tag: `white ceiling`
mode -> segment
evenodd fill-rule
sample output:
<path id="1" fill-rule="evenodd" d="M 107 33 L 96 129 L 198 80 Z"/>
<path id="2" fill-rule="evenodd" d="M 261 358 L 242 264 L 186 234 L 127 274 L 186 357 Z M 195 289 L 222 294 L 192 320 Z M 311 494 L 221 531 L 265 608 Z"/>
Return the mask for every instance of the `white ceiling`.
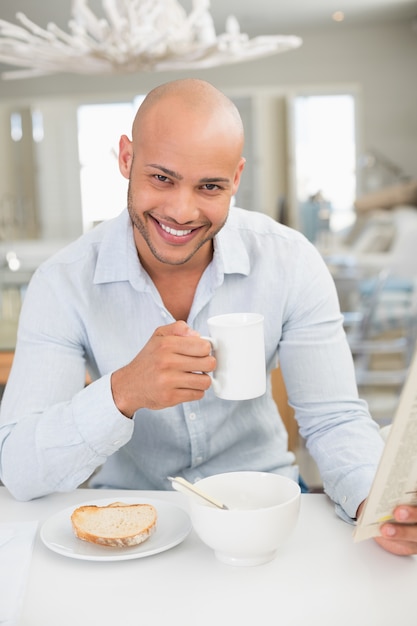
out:
<path id="1" fill-rule="evenodd" d="M 335 11 L 343 11 L 346 17 L 344 25 L 363 23 L 367 24 L 384 21 L 401 20 L 411 20 L 417 17 L 417 0 L 211 0 L 210 8 L 218 33 L 223 32 L 227 16 L 231 14 L 236 16 L 241 26 L 241 30 L 252 36 L 263 34 L 298 34 L 296 30 L 330 26 L 332 22 L 331 17 Z M 18 10 L 24 13 L 37 24 L 43 27 L 50 21 L 65 29 L 71 16 L 71 0 L 0 0 L 0 19 L 16 22 L 15 15 Z M 101 0 L 87 0 L 89 6 L 99 14 L 101 7 Z M 180 0 L 179 2 L 188 12 L 192 5 L 192 0 Z"/>

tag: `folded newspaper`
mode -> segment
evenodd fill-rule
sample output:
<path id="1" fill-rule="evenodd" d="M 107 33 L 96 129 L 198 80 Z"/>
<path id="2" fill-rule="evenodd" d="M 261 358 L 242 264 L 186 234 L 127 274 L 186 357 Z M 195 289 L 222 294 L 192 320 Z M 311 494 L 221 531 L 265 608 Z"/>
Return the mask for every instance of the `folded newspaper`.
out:
<path id="1" fill-rule="evenodd" d="M 398 504 L 408 504 L 417 505 L 417 350 L 414 355 L 400 399 L 399 403 L 371 489 L 356 526 L 354 533 L 354 541 L 359 541 L 380 535 L 379 528 L 382 523 L 393 519 L 393 511 Z"/>

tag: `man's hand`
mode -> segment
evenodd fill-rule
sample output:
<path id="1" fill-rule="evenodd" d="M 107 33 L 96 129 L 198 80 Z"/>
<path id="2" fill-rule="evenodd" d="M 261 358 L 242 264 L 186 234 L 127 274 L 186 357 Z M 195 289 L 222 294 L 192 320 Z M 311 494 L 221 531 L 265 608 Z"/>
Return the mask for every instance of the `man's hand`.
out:
<path id="1" fill-rule="evenodd" d="M 394 513 L 395 522 L 388 522 L 381 525 L 380 530 L 381 536 L 373 538 L 382 548 L 391 553 L 402 556 L 408 556 L 417 554 L 417 506 L 401 505 L 395 508 Z M 359 516 L 364 504 L 364 501 L 358 508 L 357 516 Z"/>
<path id="2" fill-rule="evenodd" d="M 394 516 L 395 522 L 384 523 L 380 528 L 381 536 L 374 539 L 386 550 L 396 555 L 407 556 L 417 554 L 417 506 L 401 505 L 394 509 Z"/>
<path id="3" fill-rule="evenodd" d="M 112 374 L 111 384 L 114 401 L 119 410 L 128 417 L 132 417 L 136 410 L 141 408 L 160 409 L 189 401 L 200 400 L 211 384 L 211 378 L 207 374 L 215 369 L 216 361 L 211 354 L 211 346 L 208 340 L 202 338 L 183 321 L 157 328 L 148 342 L 131 362 Z"/>

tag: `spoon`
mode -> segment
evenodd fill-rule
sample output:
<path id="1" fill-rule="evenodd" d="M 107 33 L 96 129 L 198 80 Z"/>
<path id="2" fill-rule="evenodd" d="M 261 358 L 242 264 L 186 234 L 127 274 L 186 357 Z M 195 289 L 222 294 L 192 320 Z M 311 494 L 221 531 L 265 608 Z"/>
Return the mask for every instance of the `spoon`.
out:
<path id="1" fill-rule="evenodd" d="M 185 493 L 189 496 L 189 492 L 211 504 L 216 507 L 224 510 L 228 510 L 227 506 L 207 494 L 204 493 L 193 484 L 181 477 L 172 477 L 168 476 L 168 480 L 170 480 L 175 490 Z"/>

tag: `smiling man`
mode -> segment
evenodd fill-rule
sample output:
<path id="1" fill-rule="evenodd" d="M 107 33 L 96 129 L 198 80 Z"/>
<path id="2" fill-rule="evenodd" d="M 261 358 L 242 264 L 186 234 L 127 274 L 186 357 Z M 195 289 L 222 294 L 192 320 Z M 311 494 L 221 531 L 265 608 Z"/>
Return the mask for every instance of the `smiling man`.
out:
<path id="1" fill-rule="evenodd" d="M 187 84 L 168 85 L 150 94 L 138 112 L 133 127 L 133 143 L 125 136 L 121 137 L 119 162 L 122 174 L 130 180 L 128 196 L 128 210 L 133 223 L 136 227 L 135 240 L 142 263 L 151 271 L 156 259 L 162 263 L 172 265 L 192 264 L 196 271 L 203 271 L 212 257 L 214 237 L 226 221 L 231 199 L 238 187 L 244 163 L 242 155 L 243 143 L 243 128 L 239 114 L 231 101 L 205 83 L 195 82 L 184 108 L 183 91 Z"/>
<path id="2" fill-rule="evenodd" d="M 264 314 L 266 366 L 268 374 L 279 361 L 302 434 L 319 467 L 325 490 L 344 519 L 353 521 L 370 488 L 384 446 L 376 424 L 370 417 L 366 404 L 358 398 L 354 370 L 333 281 L 318 251 L 299 233 L 280 224 L 260 212 L 230 208 L 244 168 L 242 123 L 235 105 L 209 83 L 193 78 L 164 84 L 149 93 L 136 115 L 130 140 L 125 134 L 120 139 L 119 167 L 122 175 L 129 179 L 128 205 L 118 217 L 96 227 L 39 267 L 28 288 L 21 313 L 15 358 L 0 410 L 0 478 L 14 496 L 22 500 L 73 489 L 90 478 L 90 486 L 136 489 L 169 489 L 168 475 L 180 475 L 193 482 L 211 474 L 243 469 L 273 472 L 299 479 L 292 452 L 288 451 L 286 430 L 275 405 L 269 385 L 263 397 L 242 401 L 219 400 L 213 393 L 210 374 L 217 366 L 205 336 L 209 316 L 240 311 Z M 383 524 L 379 541 L 384 548 L 399 555 L 417 553 L 417 509 L 403 506 L 395 512 L 396 523 Z M 92 382 L 85 387 L 86 369 Z"/>
<path id="3" fill-rule="evenodd" d="M 245 161 L 242 155 L 244 139 L 242 121 L 234 104 L 220 92 L 203 81 L 186 81 L 166 84 L 150 93 L 140 108 L 134 121 L 131 142 L 125 134 L 120 140 L 119 163 L 121 173 L 129 179 L 128 198 L 128 212 L 134 227 L 133 234 L 141 265 L 150 277 L 167 309 L 175 320 L 187 321 L 200 278 L 212 259 L 214 238 L 226 223 L 232 198 L 237 190 Z M 164 404 L 176 404 L 181 401 L 202 399 L 211 379 L 188 373 L 187 387 L 177 389 L 169 400 L 170 385 L 164 387 L 164 401 L 161 403 L 150 397 L 157 372 L 152 372 L 152 380 L 139 388 L 136 383 L 143 357 L 112 375 L 112 390 L 117 406 L 125 415 L 131 415 L 141 407 L 163 408 Z M 199 371 L 208 372 L 214 368 L 214 358 L 208 355 L 211 347 L 205 342 L 203 354 L 198 350 L 195 356 L 206 358 Z M 192 333 L 185 325 L 177 325 L 173 333 Z M 182 340 L 176 340 L 179 346 L 186 346 Z M 140 378 L 147 376 L 142 368 Z"/>

